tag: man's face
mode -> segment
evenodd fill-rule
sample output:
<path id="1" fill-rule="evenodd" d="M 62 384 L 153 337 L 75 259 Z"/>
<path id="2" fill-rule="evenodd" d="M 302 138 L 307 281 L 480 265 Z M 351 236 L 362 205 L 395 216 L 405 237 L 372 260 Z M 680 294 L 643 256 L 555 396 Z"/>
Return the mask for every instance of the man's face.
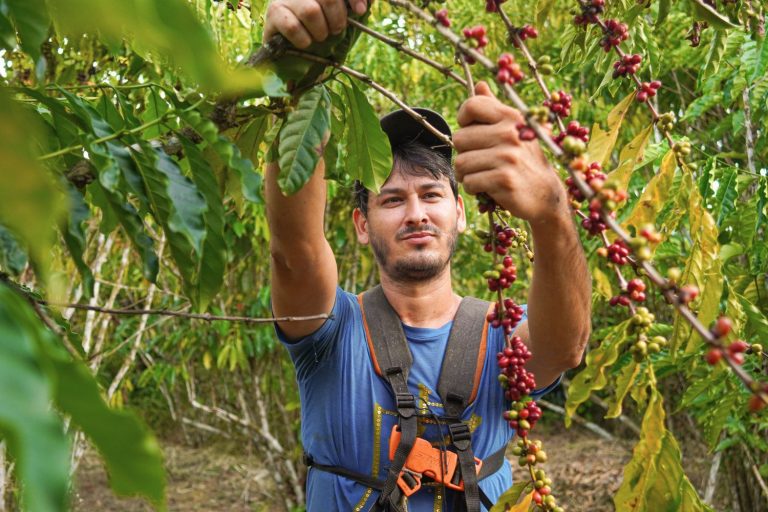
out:
<path id="1" fill-rule="evenodd" d="M 446 269 L 455 249 L 458 233 L 465 229 L 466 223 L 462 198 L 455 199 L 447 178 L 434 179 L 431 175 L 413 176 L 394 171 L 382 187 L 379 194 L 369 193 L 367 217 L 355 209 L 354 219 L 359 241 L 364 244 L 370 244 L 383 273 L 398 282 L 415 282 L 433 279 Z"/>

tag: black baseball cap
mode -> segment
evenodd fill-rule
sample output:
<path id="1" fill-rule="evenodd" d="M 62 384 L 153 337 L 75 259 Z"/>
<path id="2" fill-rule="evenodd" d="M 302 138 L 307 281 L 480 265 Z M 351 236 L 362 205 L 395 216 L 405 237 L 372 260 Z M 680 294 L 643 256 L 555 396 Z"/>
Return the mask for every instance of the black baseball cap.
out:
<path id="1" fill-rule="evenodd" d="M 380 120 L 381 128 L 388 136 L 391 145 L 393 149 L 398 146 L 410 142 L 418 142 L 434 150 L 442 155 L 450 162 L 453 148 L 427 129 L 405 110 L 400 109 L 383 116 Z M 424 117 L 425 121 L 450 138 L 451 132 L 449 125 L 441 115 L 431 110 L 423 108 L 413 108 L 413 110 Z"/>

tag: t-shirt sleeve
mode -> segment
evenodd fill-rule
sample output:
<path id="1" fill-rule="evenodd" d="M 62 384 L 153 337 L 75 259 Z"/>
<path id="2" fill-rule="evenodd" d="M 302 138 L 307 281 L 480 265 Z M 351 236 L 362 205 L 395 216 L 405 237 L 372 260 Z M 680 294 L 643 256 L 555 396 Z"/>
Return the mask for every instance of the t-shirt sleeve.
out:
<path id="1" fill-rule="evenodd" d="M 306 337 L 296 340 L 289 340 L 276 323 L 274 324 L 277 336 L 287 349 L 296 369 L 297 380 L 301 381 L 308 378 L 314 371 L 325 363 L 334 353 L 337 343 L 341 338 L 345 329 L 349 329 L 354 321 L 354 296 L 337 287 L 335 301 L 331 315 L 318 329 Z"/>

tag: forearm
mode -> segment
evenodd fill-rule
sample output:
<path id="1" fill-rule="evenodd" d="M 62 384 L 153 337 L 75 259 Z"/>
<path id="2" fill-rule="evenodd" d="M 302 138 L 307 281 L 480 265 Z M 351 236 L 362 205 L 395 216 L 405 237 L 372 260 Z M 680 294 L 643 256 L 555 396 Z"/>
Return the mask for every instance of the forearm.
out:
<path id="1" fill-rule="evenodd" d="M 326 186 L 324 178 L 324 163 L 321 159 L 312 177 L 301 190 L 290 196 L 284 196 L 277 182 L 280 170 L 277 161 L 267 164 L 265 186 L 267 218 L 271 233 L 270 244 L 273 253 L 284 253 L 286 258 L 293 254 L 300 256 L 309 251 L 320 242 L 324 240 L 324 214 L 326 198 Z"/>
<path id="2" fill-rule="evenodd" d="M 564 370 L 578 365 L 589 337 L 591 322 L 591 281 L 582 246 L 568 211 L 563 207 L 563 213 L 546 222 L 531 226 L 535 253 L 533 277 L 528 300 L 528 326 L 531 346 L 534 357 L 531 362 L 537 375 L 542 377 L 540 383 L 549 382 Z"/>

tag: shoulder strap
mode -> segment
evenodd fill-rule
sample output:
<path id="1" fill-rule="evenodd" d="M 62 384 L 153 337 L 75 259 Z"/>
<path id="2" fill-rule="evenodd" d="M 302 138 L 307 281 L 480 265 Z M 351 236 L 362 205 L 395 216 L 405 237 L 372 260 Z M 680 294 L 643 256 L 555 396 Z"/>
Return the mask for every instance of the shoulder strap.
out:
<path id="1" fill-rule="evenodd" d="M 391 306 L 379 285 L 362 294 L 359 300 L 361 307 L 365 331 L 376 373 L 387 380 L 387 371 L 392 368 L 402 368 L 406 382 L 412 363 L 412 356 L 402 326 L 400 318 Z"/>
<path id="2" fill-rule="evenodd" d="M 466 408 L 476 397 L 486 355 L 487 339 L 487 316 L 491 303 L 471 297 L 465 297 L 461 302 L 454 319 L 441 369 L 437 391 L 443 402 L 447 415 L 460 417 Z"/>
<path id="3" fill-rule="evenodd" d="M 400 442 L 396 450 L 382 490 L 374 510 L 399 510 L 400 492 L 397 482 L 401 471 L 415 443 L 417 435 L 417 423 L 415 398 L 410 392 L 407 385 L 408 374 L 412 364 L 412 356 L 399 317 L 387 300 L 380 285 L 362 294 L 361 303 L 364 325 L 373 363 L 377 373 L 386 379 L 394 394 L 401 437 Z"/>
<path id="4" fill-rule="evenodd" d="M 457 312 L 451 329 L 438 383 L 438 392 L 442 400 L 446 414 L 459 420 L 467 406 L 476 396 L 485 360 L 487 345 L 487 314 L 491 307 L 489 303 L 472 297 L 464 297 Z M 471 442 L 471 436 L 468 423 L 461 421 L 449 425 L 449 429 L 451 440 L 457 452 L 462 479 L 464 483 L 464 501 L 460 500 L 455 504 L 458 511 L 480 512 L 481 496 Z"/>

